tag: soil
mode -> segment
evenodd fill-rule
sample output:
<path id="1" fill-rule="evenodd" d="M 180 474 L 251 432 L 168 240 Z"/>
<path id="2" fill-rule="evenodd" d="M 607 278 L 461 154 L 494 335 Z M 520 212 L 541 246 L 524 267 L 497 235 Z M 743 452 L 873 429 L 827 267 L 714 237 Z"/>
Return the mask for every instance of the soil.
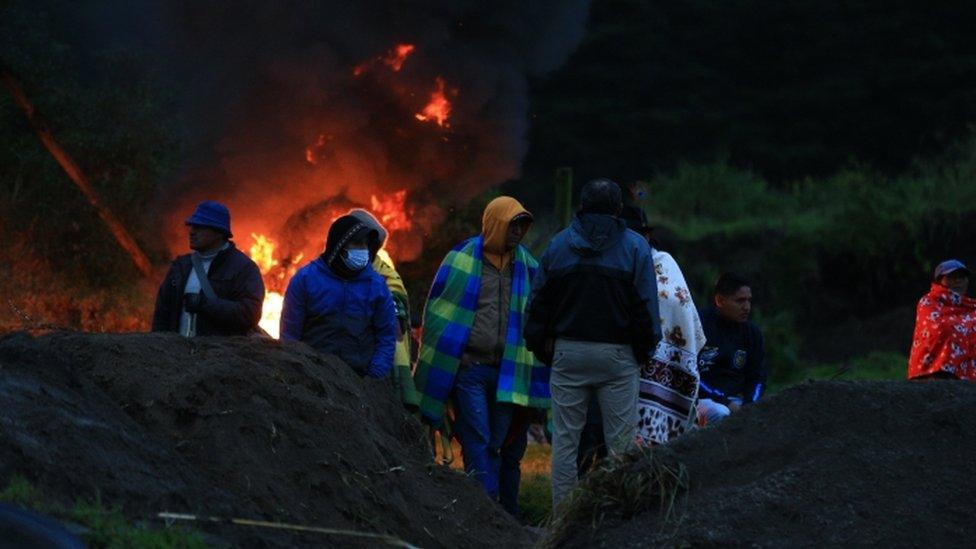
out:
<path id="1" fill-rule="evenodd" d="M 251 338 L 186 338 L 159 334 L 97 335 L 62 332 L 35 337 L 21 332 L 0 338 L 0 481 L 5 485 L 14 474 L 23 476 L 56 504 L 70 506 L 78 499 L 100 498 L 105 505 L 118 506 L 133 520 L 152 520 L 161 511 L 245 518 L 390 534 L 415 545 L 427 547 L 522 547 L 532 543 L 528 533 L 484 495 L 478 483 L 451 469 L 433 464 L 422 426 L 396 403 L 389 380 L 361 379 L 336 358 L 319 354 L 304 345 Z M 257 529 L 253 527 L 195 523 L 215 544 L 262 547 L 376 545 L 347 538 Z"/>
<path id="2" fill-rule="evenodd" d="M 657 450 L 686 464 L 691 485 L 678 509 L 680 520 L 663 525 L 655 512 L 647 512 L 625 521 L 618 512 L 594 532 L 587 523 L 579 525 L 569 547 L 726 546 L 970 546 L 976 505 L 976 476 L 970 471 L 976 452 L 976 384 L 950 381 L 904 382 L 814 382 L 790 388 L 729 418 L 722 424 L 690 433 Z"/>

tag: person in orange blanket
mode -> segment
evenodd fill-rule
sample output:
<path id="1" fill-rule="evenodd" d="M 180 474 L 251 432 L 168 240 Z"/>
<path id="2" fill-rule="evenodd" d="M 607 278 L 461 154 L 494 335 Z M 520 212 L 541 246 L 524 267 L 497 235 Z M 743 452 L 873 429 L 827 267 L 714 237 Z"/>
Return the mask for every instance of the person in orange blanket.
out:
<path id="1" fill-rule="evenodd" d="M 931 289 L 918 303 L 914 336 L 909 362 L 908 379 L 953 379 L 976 380 L 976 300 L 967 296 L 971 271 L 960 261 L 952 259 L 942 263 L 936 268 Z"/>

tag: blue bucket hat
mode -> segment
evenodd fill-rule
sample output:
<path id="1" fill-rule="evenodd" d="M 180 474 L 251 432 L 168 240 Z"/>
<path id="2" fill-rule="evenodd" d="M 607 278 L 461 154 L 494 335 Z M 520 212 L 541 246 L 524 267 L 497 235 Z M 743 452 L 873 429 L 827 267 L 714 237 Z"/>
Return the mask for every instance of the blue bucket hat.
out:
<path id="1" fill-rule="evenodd" d="M 969 276 L 970 270 L 961 261 L 954 259 L 950 259 L 939 264 L 936 268 L 934 272 L 933 280 L 937 280 L 941 277 L 960 270 Z"/>
<path id="2" fill-rule="evenodd" d="M 192 215 L 185 222 L 186 225 L 194 225 L 208 227 L 222 231 L 228 238 L 232 237 L 230 222 L 230 214 L 227 207 L 217 202 L 208 200 L 200 203 Z"/>

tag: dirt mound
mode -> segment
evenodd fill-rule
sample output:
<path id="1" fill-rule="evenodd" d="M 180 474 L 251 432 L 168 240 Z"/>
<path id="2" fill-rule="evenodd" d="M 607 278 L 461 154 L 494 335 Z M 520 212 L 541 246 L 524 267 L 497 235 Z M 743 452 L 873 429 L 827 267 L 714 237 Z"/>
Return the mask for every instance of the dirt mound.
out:
<path id="1" fill-rule="evenodd" d="M 20 333 L 0 340 L 0 483 L 19 473 L 63 505 L 98 494 L 107 505 L 120 505 L 131 518 L 150 518 L 160 511 L 222 515 L 391 534 L 416 545 L 453 547 L 524 546 L 531 542 L 523 529 L 484 496 L 477 482 L 430 462 L 420 424 L 403 413 L 388 381 L 362 380 L 337 359 L 315 353 L 303 345 L 244 338 L 190 340 L 166 334 L 98 335 L 59 333 L 36 338 Z M 350 545 L 350 539 L 215 525 L 202 528 L 228 544 L 249 546 Z"/>
<path id="2" fill-rule="evenodd" d="M 677 509 L 679 521 L 662 525 L 655 510 L 625 521 L 618 515 L 587 535 L 588 525 L 581 524 L 569 546 L 642 547 L 656 544 L 670 546 L 735 545 L 784 546 L 962 546 L 971 543 L 972 517 L 976 509 L 976 478 L 969 469 L 976 451 L 976 384 L 957 382 L 817 382 L 794 387 L 728 419 L 725 423 L 684 436 L 663 449 L 665 459 L 676 458 L 687 467 L 691 487 Z"/>

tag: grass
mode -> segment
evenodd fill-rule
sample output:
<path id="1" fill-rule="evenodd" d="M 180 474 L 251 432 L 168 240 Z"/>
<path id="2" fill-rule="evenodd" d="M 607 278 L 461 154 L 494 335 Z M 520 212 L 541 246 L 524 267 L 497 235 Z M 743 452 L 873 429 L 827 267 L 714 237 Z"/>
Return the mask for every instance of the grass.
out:
<path id="1" fill-rule="evenodd" d="M 877 381 L 902 380 L 906 378 L 907 368 L 907 357 L 901 353 L 875 351 L 840 364 L 811 364 L 798 371 L 786 379 L 774 381 L 770 386 L 770 395 L 788 387 L 810 380 L 826 380 Z"/>
<path id="2" fill-rule="evenodd" d="M 665 450 L 646 447 L 624 455 L 607 458 L 595 469 L 591 471 L 560 506 L 550 525 L 550 534 L 542 543 L 542 547 L 557 547 L 572 535 L 576 535 L 581 526 L 587 525 L 595 530 L 608 515 L 619 515 L 625 520 L 645 511 L 657 510 L 662 524 L 669 524 L 676 519 L 678 496 L 688 489 L 688 474 L 683 464 L 677 461 Z"/>
<path id="3" fill-rule="evenodd" d="M 548 520 L 551 514 L 551 484 L 550 480 L 551 448 L 548 444 L 529 444 L 521 465 L 522 474 L 519 495 L 519 504 L 522 523 L 534 526 L 543 526 Z"/>
<path id="4" fill-rule="evenodd" d="M 159 529 L 129 522 L 118 507 L 107 508 L 98 497 L 93 501 L 79 501 L 70 509 L 50 504 L 40 491 L 22 477 L 14 476 L 0 492 L 0 501 L 51 516 L 61 521 L 74 523 L 81 526 L 83 531 L 81 536 L 88 547 L 94 548 L 119 549 L 125 548 L 142 549 L 193 549 L 208 547 L 199 533 L 178 528 L 165 528 Z"/>

